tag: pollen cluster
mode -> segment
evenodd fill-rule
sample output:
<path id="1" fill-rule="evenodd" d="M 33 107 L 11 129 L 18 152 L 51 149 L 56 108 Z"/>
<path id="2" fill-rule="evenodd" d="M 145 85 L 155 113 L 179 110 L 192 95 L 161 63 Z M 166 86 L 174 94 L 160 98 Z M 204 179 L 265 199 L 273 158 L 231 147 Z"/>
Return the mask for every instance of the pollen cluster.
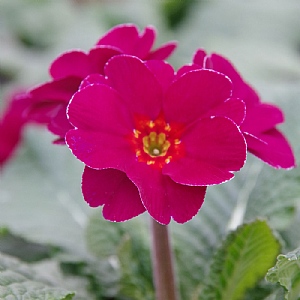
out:
<path id="1" fill-rule="evenodd" d="M 173 126 L 165 122 L 165 120 L 161 116 L 155 120 L 146 120 L 140 117 L 136 123 L 136 127 L 133 131 L 133 135 L 131 139 L 138 162 L 143 162 L 149 165 L 161 168 L 179 155 L 182 151 L 182 147 L 180 139 L 179 140 L 180 131 L 174 130 L 179 128 L 176 125 L 173 130 Z"/>
<path id="2" fill-rule="evenodd" d="M 144 152 L 149 154 L 151 157 L 164 156 L 166 155 L 168 150 L 170 146 L 170 142 L 166 139 L 166 134 L 161 132 L 162 133 L 157 134 L 157 133 L 152 131 L 148 136 L 144 136 L 142 140 L 143 140 L 143 148 Z"/>

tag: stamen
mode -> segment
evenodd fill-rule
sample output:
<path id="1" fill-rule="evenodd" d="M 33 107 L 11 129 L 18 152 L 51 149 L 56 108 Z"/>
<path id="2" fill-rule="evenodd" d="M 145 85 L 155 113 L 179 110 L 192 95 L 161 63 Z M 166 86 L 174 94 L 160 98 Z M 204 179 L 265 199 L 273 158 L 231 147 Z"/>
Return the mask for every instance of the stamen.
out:
<path id="1" fill-rule="evenodd" d="M 164 133 L 160 133 L 158 136 L 157 141 L 159 145 L 162 145 L 166 140 L 166 135 Z"/>
<path id="2" fill-rule="evenodd" d="M 141 120 L 141 122 L 137 123 L 138 127 L 134 129 L 132 134 L 133 138 L 134 148 L 137 160 L 137 161 L 146 163 L 148 165 L 152 165 L 161 169 L 165 164 L 169 164 L 175 157 L 175 159 L 182 154 L 182 150 L 181 141 L 178 137 L 177 131 L 173 129 L 172 125 L 168 124 L 162 118 L 158 118 L 155 120 Z"/>
<path id="3" fill-rule="evenodd" d="M 149 122 L 149 127 L 152 128 L 156 125 L 155 124 L 152 120 L 150 121 Z"/>
<path id="4" fill-rule="evenodd" d="M 141 132 L 135 129 L 133 131 L 135 139 L 136 138 L 138 138 Z"/>
<path id="5" fill-rule="evenodd" d="M 150 132 L 149 137 L 150 142 L 155 142 L 157 137 L 157 136 L 156 132 Z"/>
<path id="6" fill-rule="evenodd" d="M 145 136 L 145 138 L 144 136 L 142 140 L 143 142 L 144 148 L 148 148 L 150 145 L 149 140 L 149 136 Z"/>

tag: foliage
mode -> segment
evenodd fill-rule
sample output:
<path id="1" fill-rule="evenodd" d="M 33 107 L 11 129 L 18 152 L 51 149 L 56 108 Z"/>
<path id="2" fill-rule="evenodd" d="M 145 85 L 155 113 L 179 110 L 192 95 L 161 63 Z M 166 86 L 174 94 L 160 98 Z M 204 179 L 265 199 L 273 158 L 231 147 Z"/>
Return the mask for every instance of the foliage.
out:
<path id="1" fill-rule="evenodd" d="M 238 229 L 227 236 L 221 247 L 216 253 L 213 259 L 206 285 L 201 291 L 199 299 L 207 300 L 212 299 L 230 299 L 234 300 L 243 298 L 247 289 L 254 287 L 258 279 L 262 278 L 270 266 L 272 266 L 276 257 L 280 250 L 280 246 L 266 222 L 258 220 L 252 223 L 242 225 Z"/>
<path id="2" fill-rule="evenodd" d="M 181 22 L 185 19 L 188 14 L 189 11 L 193 5 L 195 1 L 193 0 L 188 0 L 184 1 L 178 0 L 163 0 L 161 5 L 163 14 L 165 17 L 167 23 L 170 28 L 175 28 L 179 26 Z"/>
<path id="3" fill-rule="evenodd" d="M 58 287 L 54 287 L 49 283 L 42 279 L 39 274 L 34 271 L 30 266 L 23 263 L 16 259 L 5 255 L 0 253 L 0 295 L 1 299 L 38 299 L 69 300 L 73 298 L 74 294 L 73 292 L 68 292 Z"/>
<path id="4" fill-rule="evenodd" d="M 56 253 L 60 251 L 60 249 L 56 247 L 49 245 L 40 244 L 33 242 L 27 240 L 10 232 L 7 228 L 0 228 L 0 251 L 7 254 L 11 255 L 20 259 L 27 262 L 32 262 L 41 260 L 46 259 L 52 257 Z"/>
<path id="5" fill-rule="evenodd" d="M 121 295 L 134 299 L 153 299 L 153 292 L 152 275 L 148 234 L 148 229 L 143 219 L 138 218 L 122 223 L 115 223 L 107 222 L 100 214 L 96 214 L 91 217 L 86 233 L 87 243 L 90 250 L 96 256 L 100 258 L 106 257 L 115 261 L 119 268 L 120 276 L 119 286 Z"/>
<path id="6" fill-rule="evenodd" d="M 300 291 L 300 263 L 299 265 L 300 257 L 300 250 L 299 248 L 295 250 L 284 255 L 279 255 L 277 258 L 277 262 L 275 266 L 269 270 L 266 276 L 267 280 L 273 283 L 279 283 L 287 290 L 286 294 L 285 299 L 290 300 L 295 300 L 299 299 Z"/>

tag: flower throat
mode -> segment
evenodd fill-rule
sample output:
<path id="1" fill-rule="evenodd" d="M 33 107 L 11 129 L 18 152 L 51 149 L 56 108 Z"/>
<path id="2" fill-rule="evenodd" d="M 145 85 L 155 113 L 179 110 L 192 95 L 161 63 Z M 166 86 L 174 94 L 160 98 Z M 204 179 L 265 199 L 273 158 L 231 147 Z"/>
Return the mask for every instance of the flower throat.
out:
<path id="1" fill-rule="evenodd" d="M 161 168 L 179 155 L 182 151 L 182 147 L 181 142 L 179 138 L 179 134 L 180 130 L 174 130 L 179 128 L 176 125 L 175 128 L 169 124 L 165 122 L 164 118 L 160 115 L 156 120 L 150 120 L 143 118 L 137 118 L 136 123 L 136 127 L 133 131 L 133 136 L 131 137 L 131 141 L 138 161 L 146 163 L 147 165 L 151 165 L 155 167 Z"/>

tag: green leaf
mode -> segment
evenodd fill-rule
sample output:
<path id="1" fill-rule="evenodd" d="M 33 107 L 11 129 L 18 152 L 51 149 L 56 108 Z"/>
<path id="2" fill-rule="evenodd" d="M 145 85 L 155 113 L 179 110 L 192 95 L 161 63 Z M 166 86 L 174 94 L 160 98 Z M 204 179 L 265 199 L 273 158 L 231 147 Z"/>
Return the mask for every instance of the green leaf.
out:
<path id="1" fill-rule="evenodd" d="M 82 164 L 77 161 L 66 147 L 52 146 L 53 136 L 42 129 L 29 128 L 26 132 L 26 143 L 21 150 L 20 154 L 5 168 L 4 172 L 0 174 L 1 205 L 0 214 L 0 226 L 5 227 L 15 234 L 28 240 L 38 243 L 56 245 L 74 253 L 85 255 L 86 251 L 84 243 L 84 228 L 91 210 L 83 199 L 80 187 Z"/>
<path id="2" fill-rule="evenodd" d="M 263 299 L 265 300 L 283 300 L 284 298 L 285 291 L 284 288 L 280 287 L 278 288 L 276 288 L 274 292 L 270 295 L 267 297 Z M 251 300 L 254 298 L 252 297 L 250 298 L 248 299 Z M 256 298 L 259 299 L 261 298 Z"/>
<path id="3" fill-rule="evenodd" d="M 300 248 L 299 248 L 285 255 L 282 254 L 277 257 L 277 262 L 275 266 L 269 270 L 266 276 L 267 280 L 273 283 L 279 283 L 287 290 L 285 299 L 290 300 L 296 300 L 300 299 Z"/>
<path id="4" fill-rule="evenodd" d="M 88 249 L 95 255 L 101 259 L 105 258 L 110 259 L 116 259 L 119 266 L 120 276 L 119 287 L 120 285 L 120 295 L 128 297 L 131 299 L 153 299 L 153 287 L 149 240 L 148 227 L 145 220 L 142 216 L 123 223 L 114 223 L 104 220 L 100 212 L 91 217 L 86 233 Z"/>
<path id="5" fill-rule="evenodd" d="M 136 254 L 133 248 L 132 241 L 129 234 L 124 237 L 122 243 L 119 248 L 118 257 L 120 262 L 121 270 L 120 291 L 120 295 L 128 297 L 133 300 L 138 300 L 142 299 L 147 300 L 151 300 L 155 298 L 154 292 L 154 288 L 151 279 L 143 274 L 140 267 L 145 257 L 149 256 L 149 250 L 147 254 L 142 249 Z"/>
<path id="6" fill-rule="evenodd" d="M 186 1 L 178 0 L 163 0 L 161 4 L 161 9 L 168 25 L 171 29 L 178 27 L 180 24 L 182 22 L 187 18 L 192 7 L 195 2 L 195 0 L 184 0 Z"/>
<path id="7" fill-rule="evenodd" d="M 86 239 L 88 248 L 96 257 L 102 258 L 118 254 L 119 247 L 123 242 L 123 237 L 129 234 L 133 242 L 133 248 L 141 248 L 149 250 L 149 235 L 145 220 L 142 216 L 130 220 L 126 222 L 121 222 L 117 223 L 108 221 L 104 219 L 101 213 L 101 210 L 98 210 L 98 212 L 90 217 L 88 225 L 86 229 Z"/>
<path id="8" fill-rule="evenodd" d="M 74 294 L 73 292 L 69 292 L 61 288 L 51 286 L 51 284 L 41 278 L 41 276 L 28 265 L 14 258 L 0 253 L 0 298 L 4 300 L 15 299 L 30 300 L 34 299 L 39 300 L 49 299 L 50 300 L 69 300 L 73 298 Z"/>
<path id="9" fill-rule="evenodd" d="M 236 231 L 229 234 L 219 250 L 215 254 L 206 285 L 201 292 L 199 300 L 235 300 L 242 299 L 247 289 L 254 287 L 257 281 L 263 277 L 275 260 L 280 248 L 280 244 L 265 221 L 259 220 L 240 226 Z"/>
<path id="10" fill-rule="evenodd" d="M 33 242 L 32 242 L 12 233 L 6 228 L 0 228 L 0 252 L 8 254 L 18 258 L 23 261 L 30 262 L 38 261 L 44 259 L 49 258 L 54 255 L 59 251 L 59 248 L 49 245 L 45 245 Z"/>
<path id="11" fill-rule="evenodd" d="M 248 289 L 243 299 L 244 300 L 251 300 L 255 299 L 260 300 L 283 300 L 284 298 L 285 291 L 283 287 L 279 285 L 273 286 L 275 285 L 269 282 L 264 278 L 262 278 L 259 283 L 254 286 L 254 288 Z"/>
<path id="12" fill-rule="evenodd" d="M 83 260 L 79 257 L 70 256 L 66 255 L 59 256 L 60 262 L 60 266 L 64 274 L 68 277 L 72 276 L 78 278 L 84 279 L 86 282 L 86 289 L 97 299 L 115 299 L 118 293 L 119 289 L 119 266 L 117 258 L 112 257 L 108 259 L 99 259 L 91 258 L 87 260 Z"/>

